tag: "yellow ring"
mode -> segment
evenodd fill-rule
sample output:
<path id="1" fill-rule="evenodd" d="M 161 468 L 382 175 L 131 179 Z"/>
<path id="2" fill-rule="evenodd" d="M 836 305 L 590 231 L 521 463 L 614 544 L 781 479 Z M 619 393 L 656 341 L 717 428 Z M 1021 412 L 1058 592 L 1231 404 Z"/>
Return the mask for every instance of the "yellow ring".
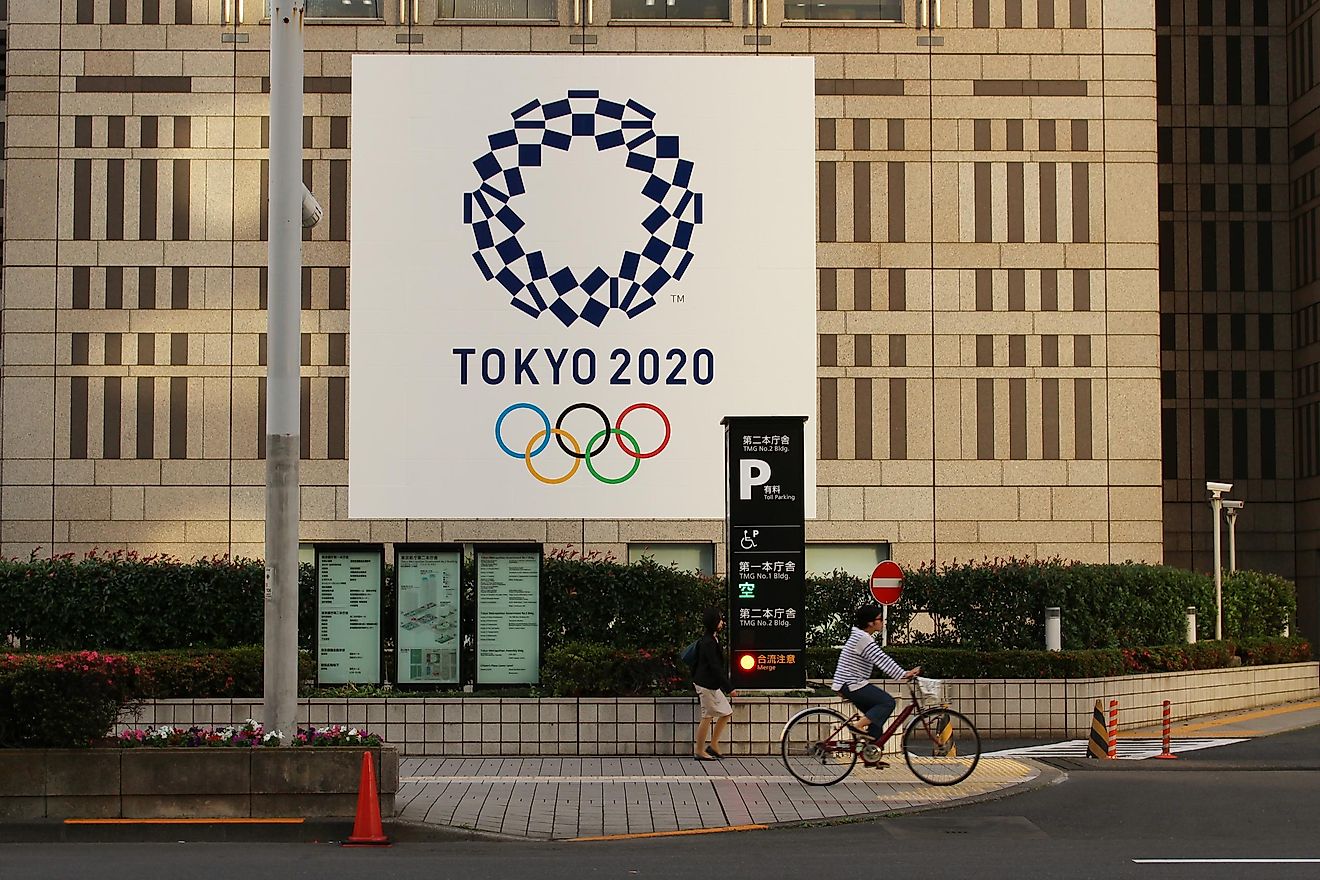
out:
<path id="1" fill-rule="evenodd" d="M 564 476 L 552 479 L 543 476 L 536 471 L 532 463 L 532 449 L 546 434 L 546 430 L 541 430 L 532 437 L 526 447 L 524 458 L 527 468 L 531 475 L 544 484 L 554 485 L 563 483 L 572 478 L 580 466 L 583 459 L 579 458 L 574 458 L 572 467 Z M 572 446 L 575 453 L 581 454 L 582 450 L 576 438 L 567 431 L 557 428 L 552 428 L 549 433 L 566 439 Z"/>

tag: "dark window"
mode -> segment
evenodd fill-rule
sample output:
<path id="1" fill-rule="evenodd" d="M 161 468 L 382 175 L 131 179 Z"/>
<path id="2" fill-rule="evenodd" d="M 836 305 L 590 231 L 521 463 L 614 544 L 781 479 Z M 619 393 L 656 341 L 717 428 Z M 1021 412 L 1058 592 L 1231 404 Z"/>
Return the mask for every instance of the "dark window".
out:
<path id="1" fill-rule="evenodd" d="M 1217 225 L 1213 222 L 1206 222 L 1201 225 L 1202 240 L 1201 247 L 1201 289 L 1207 291 L 1214 291 L 1219 289 L 1217 271 Z"/>
<path id="2" fill-rule="evenodd" d="M 1259 127 L 1255 129 L 1255 140 L 1256 162 L 1260 164 L 1268 164 L 1271 160 L 1271 132 L 1269 128 L 1265 127 Z"/>
<path id="3" fill-rule="evenodd" d="M 1177 400 L 1177 376 L 1175 371 L 1171 370 L 1165 370 L 1161 372 L 1161 395 L 1164 400 Z"/>
<path id="4" fill-rule="evenodd" d="M 1259 349 L 1262 351 L 1273 351 L 1275 347 L 1273 315 L 1259 315 Z"/>
<path id="5" fill-rule="evenodd" d="M 1269 212 L 1273 210 L 1272 203 L 1272 188 L 1267 184 L 1261 184 L 1257 186 L 1257 211 L 1262 212 Z"/>
<path id="6" fill-rule="evenodd" d="M 1225 75 L 1228 105 L 1242 105 L 1242 41 L 1240 36 L 1229 36 L 1226 40 L 1226 54 Z M 1225 4 L 1226 8 L 1236 11 L 1237 4 L 1230 2 Z"/>
<path id="7" fill-rule="evenodd" d="M 1229 184 L 1229 201 L 1228 210 L 1240 212 L 1244 210 L 1244 188 L 1242 184 Z"/>
<path id="8" fill-rule="evenodd" d="M 1243 129 L 1239 127 L 1229 127 L 1227 137 L 1228 162 L 1238 164 L 1243 163 Z"/>
<path id="9" fill-rule="evenodd" d="M 1246 285 L 1245 234 L 1245 224 L 1241 221 L 1231 221 L 1229 225 L 1229 280 L 1230 290 L 1237 291 L 1245 290 Z"/>
<path id="10" fill-rule="evenodd" d="M 1274 289 L 1273 224 L 1269 222 L 1257 224 L 1257 248 L 1258 290 L 1268 291 Z"/>
<path id="11" fill-rule="evenodd" d="M 1215 129 L 1211 127 L 1203 127 L 1199 129 L 1200 151 L 1200 161 L 1204 163 L 1212 163 L 1216 161 L 1215 136 Z"/>
<path id="12" fill-rule="evenodd" d="M 1203 183 L 1200 187 L 1200 198 L 1202 211 L 1212 212 L 1216 210 L 1216 188 L 1214 184 L 1210 183 Z"/>
<path id="13" fill-rule="evenodd" d="M 1160 340 L 1161 350 L 1168 351 L 1172 351 L 1176 349 L 1176 316 L 1173 314 L 1165 313 L 1160 315 Z"/>
<path id="14" fill-rule="evenodd" d="M 1159 221 L 1159 285 L 1162 290 L 1170 291 L 1176 289 L 1175 259 L 1177 254 L 1174 238 L 1174 223 L 1170 221 Z"/>
<path id="15" fill-rule="evenodd" d="M 1203 438 L 1204 461 L 1206 478 L 1213 480 L 1221 479 L 1223 475 L 1220 471 L 1220 412 L 1216 409 L 1206 409 L 1204 413 Z"/>
<path id="16" fill-rule="evenodd" d="M 1260 413 L 1260 432 L 1261 478 L 1266 479 L 1273 479 L 1277 477 L 1276 464 L 1276 426 L 1275 411 L 1271 409 L 1262 409 Z"/>
<path id="17" fill-rule="evenodd" d="M 1162 163 L 1171 163 L 1173 160 L 1173 130 L 1169 127 L 1162 127 L 1158 129 L 1157 138 L 1157 143 L 1158 161 Z"/>
<path id="18" fill-rule="evenodd" d="M 1244 400 L 1247 396 L 1247 375 L 1245 371 L 1236 370 L 1231 373 L 1232 391 L 1234 399 L 1239 400 Z"/>
<path id="19" fill-rule="evenodd" d="M 1162 212 L 1170 212 L 1174 210 L 1174 193 L 1173 184 L 1169 183 L 1161 183 L 1158 187 L 1158 210 Z"/>
<path id="20" fill-rule="evenodd" d="M 1177 411 L 1173 409 L 1164 409 L 1162 413 L 1162 475 L 1164 479 L 1176 479 L 1178 475 L 1178 448 Z"/>
<path id="21" fill-rule="evenodd" d="M 1157 105 L 1172 105 L 1172 45 L 1170 36 L 1157 36 L 1157 48 L 1156 52 L 1157 70 Z"/>
<path id="22" fill-rule="evenodd" d="M 1219 375 L 1217 371 L 1208 371 L 1203 372 L 1203 396 L 1207 399 L 1216 399 L 1220 397 L 1219 388 Z"/>
<path id="23" fill-rule="evenodd" d="M 1270 71 L 1269 62 L 1271 54 L 1269 48 L 1269 38 L 1264 36 L 1258 36 L 1254 38 L 1255 86 L 1255 103 L 1262 107 L 1268 106 L 1270 102 Z"/>
<path id="24" fill-rule="evenodd" d="M 1230 324 L 1231 346 L 1233 350 L 1240 351 L 1246 349 L 1246 316 L 1243 314 L 1234 314 L 1230 316 Z"/>
<path id="25" fill-rule="evenodd" d="M 1203 328 L 1202 337 L 1202 349 L 1209 351 L 1218 350 L 1218 315 L 1214 314 L 1203 314 L 1202 319 Z"/>
<path id="26" fill-rule="evenodd" d="M 1232 453 L 1233 461 L 1233 474 L 1236 479 L 1244 479 L 1248 477 L 1248 414 L 1246 410 L 1236 408 L 1232 413 L 1233 449 Z"/>
<path id="27" fill-rule="evenodd" d="M 1273 399 L 1275 396 L 1275 374 L 1271 371 L 1265 371 L 1260 374 L 1260 397 L 1263 399 Z"/>

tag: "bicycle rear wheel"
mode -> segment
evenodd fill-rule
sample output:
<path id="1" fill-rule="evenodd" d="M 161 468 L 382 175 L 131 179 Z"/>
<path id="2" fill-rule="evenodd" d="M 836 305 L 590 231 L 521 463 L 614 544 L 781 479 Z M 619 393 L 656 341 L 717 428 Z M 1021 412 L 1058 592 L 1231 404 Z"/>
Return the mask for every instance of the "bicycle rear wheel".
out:
<path id="1" fill-rule="evenodd" d="M 979 734 L 970 720 L 958 712 L 945 708 L 936 707 L 921 711 L 906 727 L 903 737 L 904 758 L 908 766 L 919 779 L 932 785 L 951 785 L 963 781 L 972 773 L 979 761 L 981 750 Z"/>
<path id="2" fill-rule="evenodd" d="M 786 767 L 795 778 L 808 785 L 831 785 L 841 780 L 850 773 L 857 760 L 854 735 L 846 727 L 846 717 L 832 710 L 820 708 L 803 711 L 790 720 L 781 738 L 781 754 Z"/>

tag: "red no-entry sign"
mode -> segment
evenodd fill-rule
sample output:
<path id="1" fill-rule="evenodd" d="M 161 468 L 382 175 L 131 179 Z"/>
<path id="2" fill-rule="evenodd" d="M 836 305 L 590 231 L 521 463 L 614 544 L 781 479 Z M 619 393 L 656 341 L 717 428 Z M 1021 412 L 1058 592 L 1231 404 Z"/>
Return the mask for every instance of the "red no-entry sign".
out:
<path id="1" fill-rule="evenodd" d="M 891 605 L 898 601 L 902 594 L 903 578 L 903 573 L 900 567 L 893 561 L 884 561 L 875 568 L 871 577 L 870 586 L 870 591 L 874 599 L 882 605 Z"/>

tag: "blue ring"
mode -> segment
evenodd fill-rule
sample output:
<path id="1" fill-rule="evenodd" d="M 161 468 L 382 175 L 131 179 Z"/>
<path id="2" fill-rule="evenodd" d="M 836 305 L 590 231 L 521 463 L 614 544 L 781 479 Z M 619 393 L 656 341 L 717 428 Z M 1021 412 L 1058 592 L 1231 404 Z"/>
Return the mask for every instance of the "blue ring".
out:
<path id="1" fill-rule="evenodd" d="M 541 453 L 548 444 L 551 434 L 551 425 L 547 414 L 537 406 L 524 402 L 513 404 L 505 408 L 496 420 L 494 431 L 497 443 L 504 452 L 515 459 L 522 460 L 526 457 L 523 453 L 514 452 L 503 442 L 501 434 L 502 424 L 506 416 L 515 410 L 522 409 L 527 409 L 539 414 L 544 424 L 544 437 L 540 445 L 531 454 L 531 458 Z"/>

